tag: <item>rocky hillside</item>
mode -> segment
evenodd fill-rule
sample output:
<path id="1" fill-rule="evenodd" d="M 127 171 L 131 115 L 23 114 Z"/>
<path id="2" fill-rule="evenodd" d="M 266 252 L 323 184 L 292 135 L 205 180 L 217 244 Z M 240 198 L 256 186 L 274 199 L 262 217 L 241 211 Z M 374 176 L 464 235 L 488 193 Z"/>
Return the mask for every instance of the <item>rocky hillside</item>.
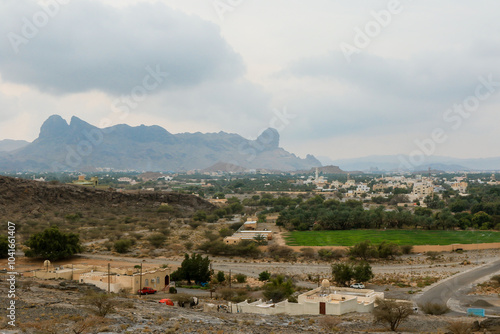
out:
<path id="1" fill-rule="evenodd" d="M 207 168 L 219 162 L 240 166 L 249 169 L 262 169 L 287 171 L 307 169 L 322 165 L 317 159 L 310 155 L 303 159 L 279 147 L 279 133 L 273 128 L 266 129 L 256 140 L 248 140 L 239 135 L 222 132 L 216 133 L 185 133 L 175 135 L 158 126 L 143 126 L 133 127 L 123 124 L 105 128 L 98 128 L 76 117 L 72 118 L 69 124 L 57 114 L 47 119 L 41 127 L 39 138 L 22 148 L 11 152 L 0 152 L 0 169 L 5 171 L 20 170 L 40 171 L 87 170 L 102 167 L 124 170 L 167 171 L 183 171 Z"/>
<path id="2" fill-rule="evenodd" d="M 76 211 L 80 208 L 91 208 L 95 210 L 104 210 L 110 207 L 121 207 L 129 210 L 159 207 L 163 202 L 184 212 L 193 212 L 197 210 L 209 210 L 213 208 L 212 204 L 196 196 L 183 194 L 151 192 L 122 193 L 111 190 L 94 189 L 89 187 L 48 183 L 0 176 L 0 213 L 4 216 L 13 211 L 20 210 L 25 213 L 42 213 L 49 210 L 71 210 Z"/>

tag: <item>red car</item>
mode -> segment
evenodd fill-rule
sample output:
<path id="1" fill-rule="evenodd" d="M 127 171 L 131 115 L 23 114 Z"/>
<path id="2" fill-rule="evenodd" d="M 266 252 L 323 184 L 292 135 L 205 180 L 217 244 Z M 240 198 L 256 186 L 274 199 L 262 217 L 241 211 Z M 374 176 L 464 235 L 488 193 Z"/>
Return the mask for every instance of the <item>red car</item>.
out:
<path id="1" fill-rule="evenodd" d="M 172 300 L 170 299 L 162 299 L 158 302 L 161 303 L 162 303 L 166 305 L 173 306 L 174 306 L 174 304 Z"/>
<path id="2" fill-rule="evenodd" d="M 154 294 L 158 291 L 150 287 L 145 287 L 143 288 L 142 289 L 137 291 L 140 295 Z"/>

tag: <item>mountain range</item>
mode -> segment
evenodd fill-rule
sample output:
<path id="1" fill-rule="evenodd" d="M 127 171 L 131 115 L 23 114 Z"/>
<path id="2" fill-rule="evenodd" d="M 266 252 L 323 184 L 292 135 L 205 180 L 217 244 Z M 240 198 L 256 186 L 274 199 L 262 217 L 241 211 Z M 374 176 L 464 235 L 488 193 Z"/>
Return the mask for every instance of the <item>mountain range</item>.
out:
<path id="1" fill-rule="evenodd" d="M 426 171 L 430 168 L 436 170 L 448 172 L 473 171 L 495 171 L 500 170 L 500 157 L 472 159 L 464 159 L 440 156 L 426 156 L 420 163 L 412 165 L 410 156 L 405 155 L 375 155 L 358 158 L 334 160 L 324 157 L 320 157 L 322 164 L 331 164 L 340 166 L 344 170 L 377 171 Z"/>
<path id="2" fill-rule="evenodd" d="M 142 126 L 132 127 L 125 124 L 121 124 L 105 128 L 98 128 L 74 116 L 68 124 L 60 115 L 52 115 L 41 126 L 39 137 L 31 143 L 18 143 L 18 147 L 13 148 L 10 141 L 2 141 L 8 149 L 0 149 L 0 170 L 7 171 L 69 171 L 90 170 L 98 168 L 109 168 L 117 170 L 162 171 L 184 171 L 208 168 L 216 164 L 228 164 L 242 167 L 246 169 L 259 169 L 289 171 L 308 169 L 322 165 L 312 154 L 303 159 L 279 147 L 279 133 L 274 128 L 268 128 L 255 140 L 248 140 L 237 134 L 221 132 L 217 133 L 190 133 L 172 134 L 160 126 Z"/>
<path id="3" fill-rule="evenodd" d="M 0 152 L 9 152 L 23 147 L 29 144 L 29 142 L 28 141 L 20 140 L 14 140 L 7 139 L 3 140 L 0 140 Z"/>

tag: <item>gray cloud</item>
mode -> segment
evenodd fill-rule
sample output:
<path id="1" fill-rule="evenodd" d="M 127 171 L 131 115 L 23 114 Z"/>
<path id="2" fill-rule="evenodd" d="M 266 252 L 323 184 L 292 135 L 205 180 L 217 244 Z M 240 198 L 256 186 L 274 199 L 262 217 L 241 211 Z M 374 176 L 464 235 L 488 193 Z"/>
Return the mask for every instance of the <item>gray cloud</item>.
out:
<path id="1" fill-rule="evenodd" d="M 500 72 L 495 65 L 497 58 L 492 56 L 487 43 L 478 45 L 464 47 L 459 51 L 453 50 L 437 53 L 426 51 L 424 56 L 416 55 L 410 59 L 396 59 L 384 58 L 364 52 L 354 56 L 352 62 L 348 63 L 340 51 L 331 53 L 330 55 L 298 60 L 280 74 L 301 77 L 319 77 L 328 78 L 353 87 L 360 92 L 374 92 L 387 98 L 407 99 L 408 103 L 414 100 L 439 102 L 460 100 L 471 94 L 478 82 L 478 77 L 493 74 L 500 78 Z"/>
<path id="2" fill-rule="evenodd" d="M 43 17 L 44 9 L 34 1 L 3 1 L 0 6 L 1 35 L 7 37 L 0 40 L 0 70 L 3 80 L 36 86 L 39 90 L 57 94 L 99 90 L 114 94 L 128 94 L 133 87 L 141 84 L 147 74 L 146 65 L 170 73 L 161 88 L 192 86 L 208 80 L 232 80 L 241 76 L 245 69 L 241 59 L 222 38 L 218 27 L 214 24 L 172 9 L 160 3 L 152 4 L 142 3 L 122 8 L 109 7 L 96 1 L 72 1 L 59 7 L 56 14 L 48 16 L 47 24 L 37 23 L 36 18 Z M 34 24 L 36 33 L 27 34 L 29 23 Z"/>

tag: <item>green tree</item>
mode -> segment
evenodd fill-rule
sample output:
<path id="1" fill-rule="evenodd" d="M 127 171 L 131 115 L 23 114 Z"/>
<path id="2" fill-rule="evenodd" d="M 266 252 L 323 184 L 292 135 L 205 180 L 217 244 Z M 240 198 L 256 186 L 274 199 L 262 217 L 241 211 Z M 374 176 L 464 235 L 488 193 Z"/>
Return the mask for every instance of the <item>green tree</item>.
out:
<path id="1" fill-rule="evenodd" d="M 52 261 L 67 258 L 79 253 L 83 250 L 79 240 L 79 235 L 72 233 L 62 233 L 57 226 L 53 226 L 44 230 L 43 232 L 31 235 L 25 244 L 30 249 L 25 252 L 26 256 L 31 257 L 37 257 L 51 260 Z"/>
<path id="2" fill-rule="evenodd" d="M 263 294 L 266 298 L 275 302 L 279 302 L 291 296 L 294 292 L 294 287 L 293 283 L 291 279 L 285 280 L 284 275 L 279 275 L 275 278 L 271 279 L 271 282 L 265 285 Z"/>
<path id="3" fill-rule="evenodd" d="M 372 271 L 372 267 L 366 262 L 354 266 L 353 271 L 353 277 L 356 282 L 362 283 L 366 282 L 370 280 L 374 277 L 374 275 Z"/>
<path id="4" fill-rule="evenodd" d="M 222 283 L 224 282 L 226 278 L 225 279 L 225 275 L 223 271 L 219 271 L 217 274 L 216 279 L 217 277 L 217 282 Z"/>
<path id="5" fill-rule="evenodd" d="M 343 286 L 348 286 L 353 279 L 357 282 L 366 282 L 374 277 L 371 266 L 366 262 L 365 262 L 355 265 L 345 263 L 333 264 L 332 267 L 332 273 L 334 280 L 338 285 Z"/>
<path id="6" fill-rule="evenodd" d="M 492 219 L 490 215 L 482 211 L 475 213 L 472 218 L 472 222 L 473 224 L 478 226 L 478 228 L 484 227 L 482 228 L 484 229 L 488 229 L 489 227 L 489 223 L 491 223 Z"/>
<path id="7" fill-rule="evenodd" d="M 332 267 L 332 273 L 334 281 L 340 286 L 349 286 L 351 280 L 352 280 L 354 273 L 353 268 L 351 265 L 343 263 L 338 263 L 340 264 L 333 264 Z"/>
<path id="8" fill-rule="evenodd" d="M 208 282 L 212 273 L 210 270 L 210 261 L 208 256 L 204 258 L 199 254 L 195 254 L 193 253 L 190 258 L 188 254 L 185 254 L 185 258 L 182 263 L 179 269 L 172 273 L 172 280 L 186 280 L 190 285 L 192 280 L 196 282 Z"/>

